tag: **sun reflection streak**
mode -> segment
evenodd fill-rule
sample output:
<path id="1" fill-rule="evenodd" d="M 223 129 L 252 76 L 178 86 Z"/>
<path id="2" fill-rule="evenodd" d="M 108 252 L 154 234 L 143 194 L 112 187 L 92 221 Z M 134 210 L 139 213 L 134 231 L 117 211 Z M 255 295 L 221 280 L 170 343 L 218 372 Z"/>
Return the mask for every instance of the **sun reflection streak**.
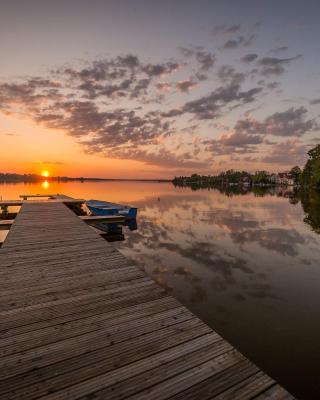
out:
<path id="1" fill-rule="evenodd" d="M 43 183 L 42 181 L 42 185 L 41 185 L 43 189 L 48 189 L 50 185 L 48 181 L 46 179 Z"/>

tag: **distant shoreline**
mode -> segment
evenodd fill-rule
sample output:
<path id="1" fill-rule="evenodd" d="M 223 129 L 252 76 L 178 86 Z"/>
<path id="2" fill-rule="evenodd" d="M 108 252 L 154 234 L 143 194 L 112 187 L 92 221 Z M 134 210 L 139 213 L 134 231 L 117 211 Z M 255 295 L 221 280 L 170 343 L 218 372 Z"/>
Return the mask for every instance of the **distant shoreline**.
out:
<path id="1" fill-rule="evenodd" d="M 44 177 L 36 175 L 28 175 L 6 174 L 0 174 L 0 183 L 34 183 L 46 181 L 53 182 L 70 182 L 74 181 L 81 182 L 103 182 L 114 181 L 151 182 L 172 182 L 172 179 L 154 179 L 132 178 L 100 178 L 78 177 L 74 177 L 76 178 L 70 177 Z"/>

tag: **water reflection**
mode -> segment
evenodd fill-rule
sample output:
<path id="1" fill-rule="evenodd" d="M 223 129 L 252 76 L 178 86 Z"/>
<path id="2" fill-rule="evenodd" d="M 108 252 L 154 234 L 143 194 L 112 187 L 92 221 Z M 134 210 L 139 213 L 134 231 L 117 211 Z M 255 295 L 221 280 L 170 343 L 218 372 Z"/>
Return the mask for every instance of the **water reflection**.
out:
<path id="1" fill-rule="evenodd" d="M 305 215 L 304 222 L 310 225 L 313 231 L 320 234 L 320 208 L 319 193 L 312 191 L 302 191 L 300 194 L 300 198 L 301 202 Z"/>
<path id="2" fill-rule="evenodd" d="M 46 190 L 47 189 L 51 186 L 50 185 L 48 181 L 46 180 L 42 182 L 41 187 Z"/>
<path id="3" fill-rule="evenodd" d="M 320 293 L 319 289 L 320 275 L 320 194 L 315 192 L 294 191 L 289 188 L 255 188 L 253 192 L 246 188 L 231 187 L 224 189 L 175 188 L 170 184 L 142 183 L 73 183 L 52 183 L 51 191 L 66 194 L 80 198 L 96 198 L 122 203 L 129 203 L 139 208 L 138 229 L 131 231 L 128 227 L 116 226 L 107 235 L 124 235 L 125 240 L 112 243 L 131 259 L 130 260 L 144 266 L 148 273 L 202 319 L 267 372 L 300 398 L 320 399 L 318 380 L 320 320 L 319 315 Z M 16 198 L 26 189 L 16 186 L 3 188 L 7 198 Z M 30 186 L 27 192 L 41 193 L 38 186 Z"/>
<path id="4" fill-rule="evenodd" d="M 233 188 L 226 193 L 222 190 L 193 190 L 184 188 L 167 196 L 162 196 L 160 202 L 156 197 L 152 197 L 139 204 L 139 230 L 128 236 L 126 241 L 116 244 L 132 260 L 144 265 L 147 271 L 157 282 L 165 287 L 204 320 L 245 354 L 301 398 L 319 398 L 317 369 L 320 361 L 320 350 L 317 352 L 320 329 L 319 311 L 320 295 L 318 284 L 320 277 L 319 263 L 320 257 L 319 215 L 320 197 L 318 193 L 293 191 L 288 189 L 262 188 L 254 192 L 248 190 L 244 193 Z M 308 337 L 299 350 L 295 345 Z"/>
<path id="5" fill-rule="evenodd" d="M 125 241 L 125 233 L 124 229 L 127 228 L 131 231 L 134 231 L 138 229 L 137 223 L 136 219 L 131 219 L 120 223 L 97 223 L 93 225 L 99 232 L 102 232 L 100 234 L 103 238 L 109 242 Z"/>

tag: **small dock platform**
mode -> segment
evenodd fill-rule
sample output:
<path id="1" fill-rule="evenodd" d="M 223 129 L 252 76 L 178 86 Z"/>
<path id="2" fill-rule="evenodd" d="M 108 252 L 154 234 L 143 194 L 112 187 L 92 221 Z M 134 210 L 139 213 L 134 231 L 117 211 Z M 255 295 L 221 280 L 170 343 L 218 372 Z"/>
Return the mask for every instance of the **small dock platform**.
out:
<path id="1" fill-rule="evenodd" d="M 131 264 L 121 253 L 103 239 L 84 221 L 77 216 L 64 204 L 67 199 L 62 197 L 46 201 L 34 201 L 22 200 L 20 210 L 0 251 L 0 400 L 29 400 L 33 399 L 56 400 L 108 400 L 117 399 L 146 400 L 174 399 L 178 400 L 293 399 L 292 396 L 158 285 L 139 267 Z"/>

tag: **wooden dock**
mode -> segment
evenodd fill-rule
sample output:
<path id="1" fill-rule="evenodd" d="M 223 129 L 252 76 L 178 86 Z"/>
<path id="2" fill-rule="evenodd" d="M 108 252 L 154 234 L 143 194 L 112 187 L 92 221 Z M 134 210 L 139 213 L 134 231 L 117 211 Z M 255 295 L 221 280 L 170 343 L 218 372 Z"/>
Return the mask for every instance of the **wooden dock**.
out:
<path id="1" fill-rule="evenodd" d="M 0 251 L 0 400 L 35 399 L 57 400 L 92 399 L 121 399 L 142 400 L 179 399 L 184 400 L 225 399 L 294 399 L 287 392 L 160 287 L 141 269 L 131 263 L 61 202 L 53 201 L 22 202 L 22 206 Z"/>

